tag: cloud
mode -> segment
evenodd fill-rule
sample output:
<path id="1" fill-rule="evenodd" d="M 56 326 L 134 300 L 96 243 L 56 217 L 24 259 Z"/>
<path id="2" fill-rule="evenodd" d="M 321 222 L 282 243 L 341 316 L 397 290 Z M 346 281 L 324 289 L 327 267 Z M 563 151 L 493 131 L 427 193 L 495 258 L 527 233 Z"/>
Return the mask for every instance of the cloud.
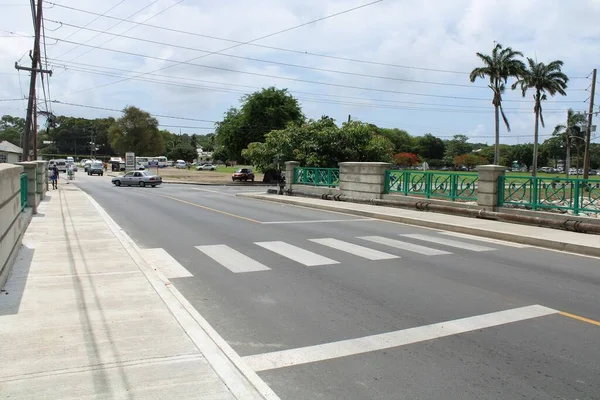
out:
<path id="1" fill-rule="evenodd" d="M 570 3 L 535 0 L 507 0 L 500 3 L 477 0 L 425 0 L 420 2 L 397 0 L 383 2 L 257 41 L 255 44 L 297 50 L 297 54 L 251 45 L 238 46 L 219 54 L 208 55 L 200 50 L 215 52 L 236 45 L 227 41 L 157 29 L 102 17 L 92 22 L 96 16 L 57 6 L 45 8 L 46 36 L 152 57 L 138 56 L 47 40 L 47 53 L 55 73 L 51 80 L 52 99 L 93 106 L 121 109 L 128 104 L 136 105 L 155 113 L 218 121 L 230 106 L 237 106 L 243 94 L 267 86 L 287 87 L 302 103 L 306 115 L 315 119 L 326 114 L 342 122 L 349 114 L 366 121 L 402 128 L 414 135 L 430 133 L 446 138 L 463 132 L 477 141 L 493 143 L 494 117 L 490 91 L 485 81 L 469 82 L 467 73 L 479 64 L 474 52 L 490 53 L 495 41 L 522 51 L 528 56 L 547 62 L 558 58 L 565 62 L 564 70 L 571 78 L 567 97 L 551 99 L 543 106 L 547 125 L 539 134 L 542 140 L 564 116 L 568 107 L 585 110 L 590 80 L 585 78 L 595 66 L 592 55 L 600 52 L 600 3 L 596 0 L 582 0 Z M 245 42 L 363 4 L 354 0 L 319 1 L 315 0 L 210 1 L 204 0 L 161 0 L 140 12 L 149 2 L 140 0 L 130 0 L 118 5 L 108 15 L 149 24 L 237 41 Z M 0 37 L 0 95 L 0 99 L 22 97 L 27 87 L 27 75 L 21 72 L 21 86 L 13 65 L 32 45 L 32 38 Z M 505 143 L 527 142 L 532 139 L 533 119 L 531 96 L 509 91 L 504 98 L 504 107 L 513 128 L 511 134 L 501 125 L 501 140 Z M 32 35 L 32 22 L 29 7 L 0 6 L 0 36 L 8 35 L 4 30 Z M 102 13 L 119 2 L 115 0 L 109 4 L 89 0 L 58 0 L 61 5 Z M 102 117 L 119 113 L 54 104 L 56 112 L 88 117 Z M 156 44 L 77 29 L 66 25 L 84 26 L 89 23 L 88 28 L 164 43 Z M 0 102 L 0 113 L 24 113 L 22 102 Z M 198 58 L 192 65 L 173 63 L 155 58 L 182 61 Z M 176 120 L 160 118 L 161 123 L 172 126 Z M 347 74 L 309 69 L 343 70 Z M 299 68 L 275 63 L 294 64 L 311 68 Z M 141 78 L 111 83 L 137 75 Z M 238 57 L 261 59 L 269 62 L 254 61 Z M 26 55 L 20 62 L 29 63 Z"/>

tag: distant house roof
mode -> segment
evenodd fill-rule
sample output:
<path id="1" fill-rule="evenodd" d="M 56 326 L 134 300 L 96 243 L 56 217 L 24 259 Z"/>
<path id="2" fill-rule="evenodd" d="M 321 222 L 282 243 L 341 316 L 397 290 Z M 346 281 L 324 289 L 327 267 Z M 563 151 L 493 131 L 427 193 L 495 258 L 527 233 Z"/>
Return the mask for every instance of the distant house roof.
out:
<path id="1" fill-rule="evenodd" d="M 3 141 L 1 142 L 0 143 L 0 152 L 6 152 L 11 153 L 22 154 L 23 150 L 19 147 L 7 141 Z"/>

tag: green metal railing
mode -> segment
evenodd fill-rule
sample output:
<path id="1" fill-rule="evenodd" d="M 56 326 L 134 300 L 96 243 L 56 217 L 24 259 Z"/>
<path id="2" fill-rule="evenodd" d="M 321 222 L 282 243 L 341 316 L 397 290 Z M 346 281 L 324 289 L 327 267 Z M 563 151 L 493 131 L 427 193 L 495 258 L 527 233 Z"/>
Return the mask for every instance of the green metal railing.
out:
<path id="1" fill-rule="evenodd" d="M 23 211 L 25 207 L 27 207 L 28 203 L 27 201 L 28 189 L 28 185 L 27 174 L 25 173 L 21 173 L 20 178 L 20 191 L 21 207 L 21 211 Z"/>
<path id="2" fill-rule="evenodd" d="M 431 171 L 387 170 L 385 173 L 385 194 L 401 193 L 407 196 L 411 195 L 422 196 L 429 198 L 434 198 L 447 199 L 453 201 L 477 201 L 477 192 L 478 174 L 465 174 Z"/>
<path id="3" fill-rule="evenodd" d="M 525 177 L 508 175 L 499 178 L 498 199 L 499 206 L 511 205 L 536 210 L 546 210 L 550 209 L 571 211 L 576 215 L 582 212 L 600 213 L 600 181 L 569 178 Z"/>
<path id="4" fill-rule="evenodd" d="M 294 167 L 294 175 L 293 184 L 302 184 L 316 186 L 336 187 L 339 186 L 339 181 L 340 173 L 338 168 L 323 168 L 301 167 Z"/>

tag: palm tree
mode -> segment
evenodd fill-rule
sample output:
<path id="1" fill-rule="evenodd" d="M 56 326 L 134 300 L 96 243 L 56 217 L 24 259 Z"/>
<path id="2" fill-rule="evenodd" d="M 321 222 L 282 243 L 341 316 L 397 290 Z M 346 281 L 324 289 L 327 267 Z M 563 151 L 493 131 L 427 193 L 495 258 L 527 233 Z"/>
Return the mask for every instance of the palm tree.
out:
<path id="1" fill-rule="evenodd" d="M 538 144 L 539 124 L 541 121 L 542 127 L 545 127 L 542 112 L 541 102 L 547 100 L 546 92 L 552 96 L 557 94 L 566 95 L 565 89 L 567 88 L 568 77 L 561 71 L 564 62 L 559 60 L 553 61 L 548 64 L 539 63 L 528 57 L 528 67 L 519 75 L 519 79 L 512 86 L 513 89 L 520 85 L 524 97 L 528 89 L 535 89 L 535 94 L 533 95 L 534 103 L 535 122 L 534 133 L 533 166 L 532 176 L 536 176 L 537 168 Z"/>
<path id="2" fill-rule="evenodd" d="M 501 103 L 503 94 L 509 77 L 517 77 L 525 68 L 524 62 L 515 58 L 523 55 L 520 51 L 514 51 L 511 47 L 503 48 L 501 44 L 497 43 L 492 52 L 491 56 L 477 52 L 476 54 L 484 63 L 484 67 L 475 68 L 470 74 L 470 81 L 475 82 L 476 78 L 482 78 L 489 77 L 489 86 L 493 92 L 493 99 L 492 103 L 495 109 L 495 139 L 494 164 L 499 164 L 499 131 L 500 127 L 499 116 L 501 115 L 508 131 L 510 132 L 510 125 L 506 116 L 503 111 Z"/>
<path id="3" fill-rule="evenodd" d="M 581 138 L 582 129 L 584 129 L 587 122 L 585 114 L 575 113 L 571 107 L 568 111 L 566 125 L 559 124 L 555 128 L 552 135 L 555 136 L 560 137 L 566 149 L 565 166 L 565 170 L 567 178 L 569 177 L 570 162 L 571 138 L 576 137 Z"/>

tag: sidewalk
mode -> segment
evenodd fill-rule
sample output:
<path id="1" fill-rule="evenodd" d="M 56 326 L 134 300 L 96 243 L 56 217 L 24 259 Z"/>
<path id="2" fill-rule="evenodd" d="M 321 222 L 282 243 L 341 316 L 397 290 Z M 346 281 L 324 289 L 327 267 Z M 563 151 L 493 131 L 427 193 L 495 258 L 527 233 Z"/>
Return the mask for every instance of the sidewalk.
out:
<path id="1" fill-rule="evenodd" d="M 237 196 L 264 200 L 344 213 L 431 228 L 507 241 L 593 256 L 600 256 L 600 235 L 587 234 L 534 226 L 480 219 L 446 214 L 413 210 L 408 209 L 319 199 L 294 196 L 283 196 L 271 194 L 244 193 Z"/>
<path id="2" fill-rule="evenodd" d="M 137 247 L 118 227 L 82 190 L 61 182 L 60 189 L 48 192 L 48 198 L 42 202 L 25 235 L 21 251 L 0 299 L 0 398 L 26 399 L 278 399 L 268 386 L 239 359 L 237 355 L 165 278 L 141 257 Z"/>

